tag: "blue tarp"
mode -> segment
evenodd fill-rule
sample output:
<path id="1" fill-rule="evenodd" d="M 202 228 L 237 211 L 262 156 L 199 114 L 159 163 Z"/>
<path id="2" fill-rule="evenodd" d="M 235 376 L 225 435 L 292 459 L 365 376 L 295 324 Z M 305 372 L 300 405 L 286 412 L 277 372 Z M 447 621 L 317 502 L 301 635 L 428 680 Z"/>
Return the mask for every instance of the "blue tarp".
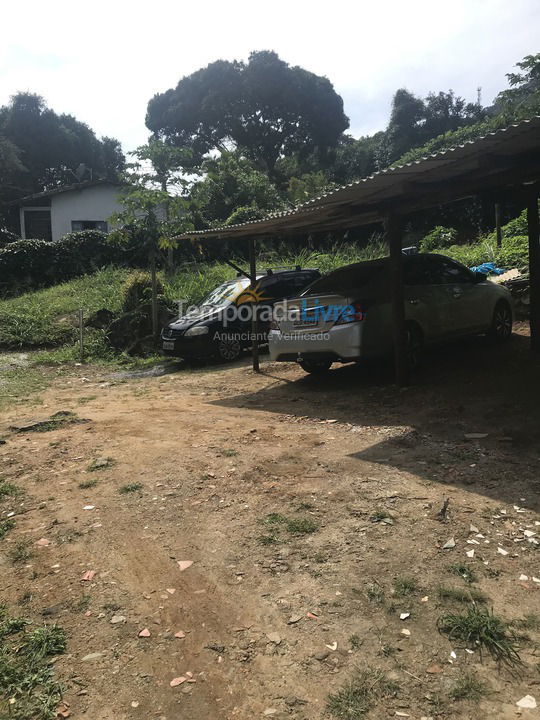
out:
<path id="1" fill-rule="evenodd" d="M 478 272 L 487 275 L 493 274 L 496 275 L 500 275 L 507 271 L 504 270 L 495 266 L 494 262 L 487 262 L 478 266 L 474 266 L 469 269 L 473 272 Z"/>

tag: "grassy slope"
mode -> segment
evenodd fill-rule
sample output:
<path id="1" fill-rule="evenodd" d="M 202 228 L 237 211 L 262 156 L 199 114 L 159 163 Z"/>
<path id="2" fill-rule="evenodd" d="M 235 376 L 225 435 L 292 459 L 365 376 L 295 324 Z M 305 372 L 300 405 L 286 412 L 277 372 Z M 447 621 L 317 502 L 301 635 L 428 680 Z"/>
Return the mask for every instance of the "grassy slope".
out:
<path id="1" fill-rule="evenodd" d="M 130 274 L 128 269 L 105 268 L 97 273 L 79 278 L 47 289 L 31 292 L 12 299 L 0 301 L 0 349 L 28 349 L 65 347 L 70 350 L 63 355 L 61 359 L 72 360 L 77 337 L 76 314 L 80 307 L 84 308 L 85 316 L 101 308 L 119 311 L 122 301 L 122 286 Z M 172 277 L 162 277 L 168 304 L 174 309 L 176 300 L 183 299 L 189 304 L 196 304 L 211 290 L 224 281 L 235 276 L 234 270 L 223 262 L 179 269 Z M 365 248 L 342 245 L 327 253 L 304 252 L 295 256 L 274 253 L 260 260 L 260 267 L 301 265 L 305 267 L 318 267 L 323 273 L 353 261 L 385 255 L 384 244 L 376 242 Z M 96 334 L 89 342 L 95 342 L 97 351 L 102 341 Z"/>

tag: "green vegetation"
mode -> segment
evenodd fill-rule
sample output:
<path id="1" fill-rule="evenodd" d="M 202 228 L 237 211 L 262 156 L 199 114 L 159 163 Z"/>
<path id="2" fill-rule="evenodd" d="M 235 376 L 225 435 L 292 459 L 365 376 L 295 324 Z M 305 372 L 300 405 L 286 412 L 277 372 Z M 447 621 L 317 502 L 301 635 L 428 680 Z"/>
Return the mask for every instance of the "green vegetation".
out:
<path id="1" fill-rule="evenodd" d="M 83 481 L 77 485 L 81 489 L 89 489 L 96 486 L 97 485 L 99 481 L 95 478 L 91 478 L 91 479 Z"/>
<path id="2" fill-rule="evenodd" d="M 266 535 L 259 536 L 258 540 L 260 544 L 267 545 L 275 544 L 284 539 L 281 534 L 281 530 L 285 530 L 292 535 L 299 536 L 311 534 L 317 531 L 320 525 L 310 518 L 289 518 L 279 513 L 270 513 L 263 518 L 258 522 L 267 526 L 270 532 Z"/>
<path id="3" fill-rule="evenodd" d="M 393 581 L 394 597 L 406 597 L 412 594 L 418 590 L 418 585 L 417 581 L 413 578 L 407 577 L 398 577 Z"/>
<path id="4" fill-rule="evenodd" d="M 486 693 L 487 689 L 486 685 L 479 679 L 475 673 L 464 670 L 460 674 L 456 680 L 449 693 L 451 699 L 456 701 L 465 700 L 478 701 Z"/>
<path id="5" fill-rule="evenodd" d="M 66 651 L 66 639 L 64 631 L 57 625 L 38 627 L 28 631 L 31 622 L 19 617 L 10 617 L 5 606 L 0 606 L 0 717 L 12 720 L 53 720 L 57 715 L 56 711 L 62 698 L 62 686 L 54 679 L 54 666 L 50 659 Z"/>
<path id="6" fill-rule="evenodd" d="M 22 492 L 20 488 L 12 484 L 5 481 L 0 480 L 0 501 L 7 497 L 14 497 L 20 495 Z"/>
<path id="7" fill-rule="evenodd" d="M 460 562 L 456 562 L 448 566 L 448 572 L 458 576 L 470 583 L 476 582 L 477 578 L 473 570 L 469 566 L 464 563 Z"/>
<path id="8" fill-rule="evenodd" d="M 16 542 L 14 546 L 9 550 L 8 555 L 13 564 L 21 564 L 27 562 L 32 556 L 31 545 L 29 541 L 21 540 Z"/>
<path id="9" fill-rule="evenodd" d="M 471 587 L 461 588 L 442 586 L 440 586 L 438 590 L 438 595 L 441 600 L 448 600 L 466 603 L 471 602 L 487 602 L 488 598 L 485 594 Z"/>
<path id="10" fill-rule="evenodd" d="M 124 494 L 128 494 L 140 491 L 143 487 L 142 483 L 135 482 L 133 483 L 127 484 L 119 488 L 119 493 Z"/>
<path id="11" fill-rule="evenodd" d="M 329 695 L 327 702 L 328 713 L 339 720 L 360 720 L 370 709 L 376 705 L 377 701 L 397 693 L 398 687 L 395 683 L 391 682 L 381 670 L 367 669 L 359 670 L 354 677 L 335 693 Z"/>
<path id="12" fill-rule="evenodd" d="M 517 648 L 517 638 L 508 631 L 509 625 L 488 609 L 472 604 L 465 612 L 457 614 L 448 613 L 441 616 L 438 622 L 439 631 L 447 635 L 451 641 L 463 642 L 465 646 L 471 648 L 478 647 L 481 651 L 484 647 L 496 661 L 512 667 L 522 664 Z"/>
<path id="13" fill-rule="evenodd" d="M 385 600 L 385 593 L 383 588 L 376 584 L 369 584 L 366 589 L 366 594 L 370 602 L 377 604 L 383 604 Z"/>
<path id="14" fill-rule="evenodd" d="M 15 521 L 11 518 L 9 518 L 4 520 L 0 520 L 0 540 L 2 540 L 8 533 L 11 530 L 15 527 Z"/>

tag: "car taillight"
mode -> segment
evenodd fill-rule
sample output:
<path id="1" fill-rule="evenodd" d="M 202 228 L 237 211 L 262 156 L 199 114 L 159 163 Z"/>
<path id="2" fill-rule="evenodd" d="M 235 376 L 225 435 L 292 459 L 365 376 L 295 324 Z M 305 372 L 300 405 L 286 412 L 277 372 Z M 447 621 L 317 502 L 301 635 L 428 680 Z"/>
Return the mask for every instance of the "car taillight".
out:
<path id="1" fill-rule="evenodd" d="M 353 322 L 362 322 L 365 318 L 367 306 L 366 301 L 354 301 L 352 304 L 344 308 L 339 318 L 335 325 L 346 324 Z"/>

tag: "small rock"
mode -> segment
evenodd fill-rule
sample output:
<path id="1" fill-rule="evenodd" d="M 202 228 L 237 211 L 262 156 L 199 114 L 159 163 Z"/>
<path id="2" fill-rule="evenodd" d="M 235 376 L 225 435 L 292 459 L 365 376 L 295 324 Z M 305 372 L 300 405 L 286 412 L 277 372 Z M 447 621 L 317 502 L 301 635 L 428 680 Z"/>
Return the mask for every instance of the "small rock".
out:
<path id="1" fill-rule="evenodd" d="M 332 642 L 334 643 L 324 645 L 328 648 L 328 649 L 332 651 L 336 651 L 338 645 L 336 641 Z"/>
<path id="2" fill-rule="evenodd" d="M 327 659 L 330 653 L 327 651 L 324 651 L 314 654 L 314 658 L 319 661 L 321 662 Z"/>
<path id="3" fill-rule="evenodd" d="M 402 629 L 401 632 L 401 634 L 408 637 L 411 636 L 411 631 L 407 629 Z"/>
<path id="4" fill-rule="evenodd" d="M 518 701 L 517 700 L 516 704 L 519 708 L 526 709 L 534 709 L 538 706 L 534 697 L 530 695 L 526 695 Z"/>
<path id="5" fill-rule="evenodd" d="M 500 547 L 498 547 L 497 552 L 502 555 L 505 556 L 509 554 L 506 550 Z"/>
<path id="6" fill-rule="evenodd" d="M 441 673 L 443 672 L 443 668 L 439 665 L 435 663 L 426 668 L 426 672 L 429 674 L 436 674 Z"/>
<path id="7" fill-rule="evenodd" d="M 278 646 L 281 642 L 281 638 L 280 635 L 276 632 L 270 632 L 272 633 L 267 633 L 266 636 L 270 642 L 274 643 Z"/>
<path id="8" fill-rule="evenodd" d="M 299 622 L 302 618 L 303 616 L 299 614 L 297 615 L 293 615 L 289 618 L 288 623 L 289 624 L 295 624 Z"/>
<path id="9" fill-rule="evenodd" d="M 183 571 L 187 569 L 192 565 L 193 565 L 193 561 L 189 560 L 180 560 L 182 561 L 177 561 L 180 571 Z"/>
<path id="10" fill-rule="evenodd" d="M 41 538 L 34 544 L 39 547 L 48 547 L 51 543 L 51 541 L 45 538 Z"/>
<path id="11" fill-rule="evenodd" d="M 151 634 L 148 628 L 144 628 L 138 633 L 138 637 L 145 638 L 151 637 L 150 636 Z"/>
<path id="12" fill-rule="evenodd" d="M 452 537 L 442 546 L 442 549 L 451 549 L 455 548 L 456 544 L 455 539 L 456 538 Z"/>
<path id="13" fill-rule="evenodd" d="M 121 615 L 115 615 L 111 618 L 110 623 L 113 624 L 118 624 L 123 623 L 126 621 L 126 617 Z"/>
<path id="14" fill-rule="evenodd" d="M 170 682 L 170 687 L 176 687 L 186 682 L 187 678 L 185 677 L 175 677 L 177 678 L 173 678 Z"/>
<path id="15" fill-rule="evenodd" d="M 186 635 L 183 631 L 179 631 L 175 633 L 174 636 L 176 638 L 182 639 L 186 637 Z"/>
<path id="16" fill-rule="evenodd" d="M 264 710 L 263 715 L 266 716 L 271 716 L 275 715 L 278 711 L 274 708 L 268 708 Z"/>
<path id="17" fill-rule="evenodd" d="M 410 613 L 406 612 L 400 614 L 400 619 L 403 620 L 404 620 L 410 617 Z"/>
<path id="18" fill-rule="evenodd" d="M 104 654 L 101 652 L 94 652 L 83 657 L 82 660 L 84 662 L 90 661 L 101 658 Z"/>

